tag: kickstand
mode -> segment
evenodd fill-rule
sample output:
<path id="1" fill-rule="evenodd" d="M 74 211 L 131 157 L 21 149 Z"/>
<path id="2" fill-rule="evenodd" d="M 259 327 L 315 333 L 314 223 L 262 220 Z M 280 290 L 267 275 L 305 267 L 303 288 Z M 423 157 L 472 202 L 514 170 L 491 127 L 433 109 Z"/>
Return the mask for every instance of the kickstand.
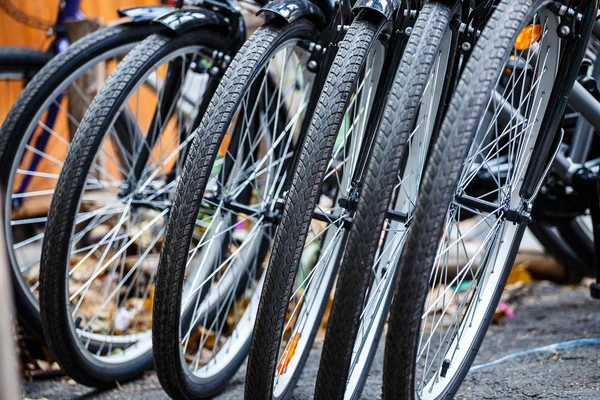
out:
<path id="1" fill-rule="evenodd" d="M 592 192 L 590 205 L 590 209 L 592 220 L 594 240 L 595 260 L 596 282 L 591 284 L 590 290 L 591 298 L 600 299 L 600 174 L 598 174 L 596 181 L 596 190 Z"/>

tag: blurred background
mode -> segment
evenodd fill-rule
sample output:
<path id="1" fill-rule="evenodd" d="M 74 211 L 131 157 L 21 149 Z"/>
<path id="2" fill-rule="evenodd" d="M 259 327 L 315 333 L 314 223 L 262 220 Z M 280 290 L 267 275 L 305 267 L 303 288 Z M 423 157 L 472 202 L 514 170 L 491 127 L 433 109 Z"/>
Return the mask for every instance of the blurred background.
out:
<path id="1" fill-rule="evenodd" d="M 0 0 L 0 46 L 21 47 L 27 47 L 39 50 L 46 50 L 52 41 L 52 33 L 51 29 L 55 22 L 61 0 Z M 125 7 L 160 4 L 162 0 L 81 0 L 80 8 L 87 19 L 96 22 L 99 27 L 119 19 L 116 10 Z M 22 86 L 16 80 L 9 88 L 0 95 L 0 122 L 3 121 L 8 111 L 22 90 Z"/>
<path id="2" fill-rule="evenodd" d="M 588 297 L 590 278 L 569 276 L 570 266 L 562 264 L 548 254 L 529 231 L 524 240 L 488 339 L 477 362 L 482 363 L 493 360 L 513 351 L 597 334 L 598 319 L 597 304 Z M 25 47 L 45 51 L 52 44 L 54 24 L 61 0 L 0 0 L 0 46 Z M 52 359 L 44 345 L 20 325 L 17 329 L 18 351 L 22 376 L 31 382 L 25 389 L 26 396 L 42 395 L 48 392 L 88 394 L 88 390 L 65 378 L 56 381 L 56 387 L 49 382 L 37 385 L 34 381 L 60 377 L 62 373 Z M 80 9 L 85 19 L 67 26 L 67 33 L 71 42 L 94 30 L 118 20 L 117 9 L 126 7 L 172 3 L 159 0 L 81 0 Z M 513 387 L 518 390 L 524 385 L 518 378 L 528 371 L 539 367 L 541 373 L 547 374 L 547 370 L 541 368 L 540 359 L 531 356 L 530 362 L 504 369 L 504 381 L 493 374 L 493 369 L 487 376 L 485 371 L 469 376 L 462 394 L 468 397 L 485 397 L 500 388 Z M 590 374 L 590 391 L 598 390 L 597 367 L 597 350 L 590 356 L 587 349 L 571 356 L 581 358 L 572 368 L 578 375 L 584 371 L 583 382 Z M 23 83 L 6 81 L 0 84 L 0 124 L 23 89 Z M 149 374 L 140 384 L 141 398 L 151 393 L 162 394 L 153 375 Z M 546 380 L 551 386 L 534 388 L 531 392 L 550 394 L 553 385 L 560 385 L 558 368 Z M 56 131 L 75 133 L 65 117 L 57 121 Z M 243 379 L 234 380 L 232 398 L 241 393 Z M 374 381 L 364 393 L 378 396 L 379 381 Z M 67 151 L 63 147 L 50 145 L 47 153 Z M 144 101 L 156 103 L 155 95 L 147 93 Z M 38 207 L 47 208 L 50 198 L 38 202 Z M 150 115 L 140 115 L 140 120 L 149 123 Z M 373 371 L 380 374 L 381 358 Z M 104 77 L 115 67 L 107 64 Z M 557 368 L 561 360 L 551 358 L 545 362 L 556 362 Z M 91 99 L 98 87 L 86 94 Z M 132 393 L 126 391 L 121 393 L 126 399 Z M 258 22 L 249 25 L 250 32 Z M 137 386 L 125 390 L 138 391 Z M 61 160 L 65 154 L 55 154 Z M 482 392 L 472 392 L 474 386 Z"/>

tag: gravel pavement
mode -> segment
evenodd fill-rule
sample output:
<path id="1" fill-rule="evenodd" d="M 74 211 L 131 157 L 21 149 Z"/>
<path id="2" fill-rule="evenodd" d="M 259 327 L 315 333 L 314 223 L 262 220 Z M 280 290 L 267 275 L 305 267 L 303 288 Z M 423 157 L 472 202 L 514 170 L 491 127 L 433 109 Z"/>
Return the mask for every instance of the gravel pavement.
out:
<path id="1" fill-rule="evenodd" d="M 475 363 L 483 364 L 517 352 L 570 340 L 584 338 L 600 338 L 600 302 L 589 297 L 588 286 L 560 286 L 546 282 L 535 282 L 517 289 L 511 296 L 511 305 L 516 313 L 513 319 L 504 319 L 490 328 Z M 457 397 L 469 399 L 516 399 L 529 398 L 600 399 L 600 345 L 592 345 L 557 351 L 544 351 L 513 358 L 501 363 L 469 373 Z M 162 399 L 166 397 L 153 373 L 149 373 L 142 378 L 116 389 L 100 392 L 75 384 L 64 379 L 28 382 L 24 386 L 24 396 L 33 399 L 43 398 L 52 399 Z M 294 393 L 294 399 L 311 399 L 318 365 L 321 343 L 315 345 L 299 386 Z M 379 399 L 383 364 L 383 346 L 381 346 L 363 394 L 364 399 Z M 227 390 L 218 399 L 242 399 L 245 368 L 242 368 L 231 382 Z"/>

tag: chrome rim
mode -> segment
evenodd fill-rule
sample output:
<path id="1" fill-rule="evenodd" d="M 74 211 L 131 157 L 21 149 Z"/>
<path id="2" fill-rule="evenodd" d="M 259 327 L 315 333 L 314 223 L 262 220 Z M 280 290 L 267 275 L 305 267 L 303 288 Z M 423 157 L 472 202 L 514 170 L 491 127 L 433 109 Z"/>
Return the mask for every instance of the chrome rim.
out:
<path id="1" fill-rule="evenodd" d="M 366 296 L 360 318 L 360 323 L 351 360 L 345 398 L 352 398 L 362 389 L 361 383 L 378 339 L 381 327 L 387 316 L 387 305 L 393 293 L 393 285 L 396 268 L 400 258 L 416 202 L 428 152 L 444 87 L 444 82 L 452 45 L 452 32 L 447 27 L 442 40 L 433 67 L 424 88 L 413 130 L 409 135 L 406 145 L 407 159 L 405 165 L 398 174 L 398 182 L 394 190 L 393 210 L 407 215 L 406 222 L 385 220 L 379 250 L 372 268 L 372 280 Z"/>
<path id="2" fill-rule="evenodd" d="M 482 329 L 486 328 L 486 318 L 496 305 L 493 300 L 510 260 L 510 251 L 520 226 L 507 221 L 505 206 L 515 210 L 520 206 L 529 207 L 529 199 L 521 199 L 519 192 L 550 96 L 559 62 L 560 42 L 556 33 L 558 22 L 554 14 L 543 8 L 533 13 L 529 24 L 540 31 L 539 39 L 521 50 L 514 48 L 490 95 L 486 113 L 481 120 L 469 152 L 452 202 L 447 213 L 444 231 L 439 245 L 429 283 L 429 289 L 422 318 L 416 362 L 416 395 L 420 398 L 438 398 L 444 394 L 468 365 L 468 356 Z M 493 204 L 493 210 L 467 202 L 466 196 Z M 492 185 L 482 190 L 482 178 Z"/>
<path id="3" fill-rule="evenodd" d="M 289 174 L 312 90 L 313 76 L 306 68 L 310 54 L 300 46 L 299 40 L 295 39 L 286 42 L 272 52 L 272 56 L 258 68 L 260 72 L 244 94 L 216 158 L 203 198 L 188 256 L 182 307 L 182 321 L 189 319 L 181 328 L 181 361 L 197 381 L 203 382 L 214 378 L 246 351 L 252 333 L 271 245 L 273 231 L 284 195 L 284 184 Z"/>
<path id="4" fill-rule="evenodd" d="M 338 204 L 339 197 L 349 194 L 352 174 L 356 167 L 370 112 L 383 62 L 384 48 L 377 42 L 367 57 L 364 71 L 355 88 L 336 139 L 333 152 L 329 160 L 319 201 L 315 211 L 327 215 L 327 223 L 314 219 L 311 223 L 290 299 L 281 341 L 274 380 L 273 397 L 280 397 L 288 390 L 301 364 L 303 355 L 307 353 L 312 345 L 311 335 L 321 322 L 320 317 L 321 309 L 329 299 L 331 283 L 335 276 L 336 265 L 346 231 L 343 222 L 348 215 L 347 211 Z"/>
<path id="5" fill-rule="evenodd" d="M 151 349 L 151 315 L 158 258 L 174 190 L 182 165 L 182 153 L 194 137 L 192 125 L 201 101 L 208 78 L 202 65 L 212 62 L 202 54 L 203 46 L 188 46 L 166 55 L 152 66 L 136 84 L 113 121 L 96 156 L 81 194 L 70 244 L 70 254 L 66 284 L 69 296 L 66 300 L 74 321 L 70 328 L 81 341 L 84 354 L 97 362 L 119 364 L 134 360 Z M 167 73 L 180 73 L 176 96 L 164 114 L 158 112 L 159 105 L 165 95 Z M 138 175 L 133 172 L 146 149 L 149 154 Z M 159 138 L 153 146 L 148 139 L 152 134 Z M 114 122 L 125 116 L 125 123 L 117 127 Z"/>

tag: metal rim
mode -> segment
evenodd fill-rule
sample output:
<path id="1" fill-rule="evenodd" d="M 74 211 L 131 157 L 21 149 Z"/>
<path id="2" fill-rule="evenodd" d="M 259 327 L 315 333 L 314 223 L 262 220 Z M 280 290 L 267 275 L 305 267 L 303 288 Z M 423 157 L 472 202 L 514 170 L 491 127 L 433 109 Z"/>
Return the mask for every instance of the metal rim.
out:
<path id="1" fill-rule="evenodd" d="M 329 299 L 329 289 L 336 276 L 337 266 L 347 230 L 342 222 L 349 212 L 338 204 L 339 199 L 350 191 L 353 172 L 357 166 L 359 154 L 366 130 L 367 123 L 381 71 L 385 49 L 381 42 L 376 42 L 367 57 L 363 74 L 357 83 L 353 96 L 348 105 L 323 182 L 334 181 L 331 185 L 332 193 L 327 195 L 323 190 L 316 211 L 329 215 L 327 223 L 313 220 L 305 244 L 301 262 L 289 302 L 273 385 L 273 398 L 283 397 L 294 383 L 305 356 L 310 350 L 313 339 L 310 334 L 319 328 L 322 307 Z"/>
<path id="2" fill-rule="evenodd" d="M 354 398 L 362 389 L 361 384 L 374 351 L 374 347 L 387 316 L 387 306 L 393 294 L 393 285 L 397 265 L 400 258 L 416 202 L 435 123 L 438 113 L 439 104 L 445 84 L 445 77 L 452 48 L 452 32 L 448 26 L 444 33 L 430 74 L 421 97 L 419 109 L 414 128 L 407 141 L 407 160 L 404 168 L 398 175 L 398 183 L 395 189 L 395 198 L 393 210 L 403 213 L 409 217 L 405 222 L 386 220 L 381 245 L 372 268 L 373 279 L 367 294 L 361 315 L 359 328 L 352 355 L 345 394 L 346 399 Z"/>
<path id="3" fill-rule="evenodd" d="M 421 322 L 421 331 L 416 359 L 416 396 L 420 398 L 438 398 L 448 391 L 467 366 L 473 345 L 486 326 L 486 318 L 495 306 L 493 299 L 500 287 L 514 241 L 520 228 L 506 220 L 505 207 L 516 209 L 522 202 L 519 192 L 532 149 L 535 143 L 547 104 L 558 66 L 560 40 L 555 33 L 559 22 L 552 13 L 544 8 L 534 11 L 529 21 L 531 25 L 541 27 L 539 40 L 523 50 L 513 52 L 490 95 L 487 113 L 481 120 L 462 173 L 453 202 L 449 207 L 442 239 L 439 246 L 429 284 L 430 288 Z M 495 205 L 495 210 L 486 212 L 461 203 L 462 196 L 471 194 L 474 189 L 470 185 L 483 170 L 497 186 L 491 191 L 474 195 L 477 199 L 486 199 Z M 456 259 L 457 270 L 454 278 L 449 273 L 449 259 Z M 509 110 L 509 119 L 504 123 L 500 123 L 502 111 Z M 469 237 L 481 240 L 469 250 Z M 451 306 L 456 308 L 453 317 L 449 314 Z M 458 258 L 463 252 L 465 260 L 459 263 Z M 465 230 L 464 221 L 471 221 Z M 442 333 L 434 334 L 439 327 Z M 438 348 L 431 345 L 438 342 Z"/>
<path id="4" fill-rule="evenodd" d="M 119 319 L 139 322 L 141 311 L 134 307 L 135 316 L 130 319 L 126 305 L 119 306 L 110 324 L 110 332 L 103 334 L 87 331 L 99 317 L 101 313 L 121 291 L 127 279 L 131 279 L 124 294 L 126 298 L 144 266 L 142 260 L 159 246 L 158 241 L 164 231 L 173 190 L 176 184 L 178 174 L 167 184 L 161 185 L 161 172 L 170 166 L 178 171 L 181 165 L 178 155 L 193 139 L 193 134 L 187 136 L 185 140 L 168 149 L 154 148 L 153 152 L 159 151 L 163 157 L 161 165 L 147 164 L 134 189 L 124 196 L 109 190 L 117 188 L 121 190 L 127 187 L 129 176 L 124 167 L 131 167 L 134 154 L 123 152 L 130 157 L 127 165 L 121 165 L 109 151 L 109 137 L 113 148 L 122 146 L 113 127 L 117 118 L 134 96 L 142 88 L 157 92 L 157 104 L 164 91 L 165 86 L 161 86 L 156 71 L 168 63 L 181 58 L 184 76 L 179 87 L 202 89 L 202 81 L 206 81 L 205 74 L 192 73 L 190 64 L 186 70 L 185 56 L 194 56 L 199 60 L 207 59 L 202 52 L 206 46 L 190 45 L 178 49 L 160 58 L 139 80 L 127 96 L 122 109 L 115 115 L 95 157 L 95 161 L 88 174 L 88 187 L 81 192 L 78 201 L 77 213 L 80 218 L 73 228 L 69 245 L 70 263 L 75 251 L 86 253 L 73 267 L 67 266 L 68 272 L 65 278 L 66 291 L 69 295 L 65 306 L 74 317 L 81 307 L 89 289 L 111 265 L 110 272 L 114 277 L 118 266 L 123 279 L 114 287 L 107 285 L 100 307 L 83 327 L 74 327 L 81 324 L 77 319 L 68 326 L 73 337 L 80 338 L 78 344 L 84 357 L 96 365 L 117 365 L 131 362 L 151 350 L 151 326 L 131 334 L 125 332 L 129 326 L 118 334 L 116 326 Z M 87 281 L 71 294 L 69 279 L 102 245 L 107 236 L 111 236 L 109 245 L 120 239 L 123 245 L 109 257 L 108 247 L 102 250 L 101 265 L 96 267 Z M 114 204 L 115 209 L 111 211 L 109 200 L 98 197 L 98 203 L 108 204 L 98 210 L 105 212 L 104 220 L 96 218 L 100 213 L 81 212 L 83 204 L 95 200 L 85 197 L 86 190 L 105 190 L 107 195 L 116 197 Z M 121 215 L 106 235 L 94 244 L 75 250 L 72 245 L 79 243 L 93 228 L 120 214 Z M 187 92 L 171 105 L 167 119 L 158 125 L 161 132 L 165 129 L 170 118 L 175 116 L 178 126 L 187 126 L 185 117 L 193 118 L 183 114 Z M 122 255 L 134 245 L 146 250 L 137 253 L 139 258 L 123 276 L 124 269 L 118 265 L 126 259 Z M 135 233 L 130 229 L 120 232 L 130 218 L 125 216 L 134 209 L 134 200 L 138 202 L 136 211 L 143 209 L 136 217 Z M 124 177 L 120 180 L 110 174 L 109 168 L 97 161 L 100 154 L 104 154 L 106 164 L 113 164 L 117 173 Z M 145 302 L 151 295 L 150 290 L 155 271 L 143 290 L 144 302 L 136 307 L 147 307 Z M 91 221 L 86 228 L 76 233 L 76 226 L 86 221 Z M 93 171 L 109 180 L 105 182 L 89 173 Z M 145 144 L 137 143 L 134 149 L 137 155 Z M 150 232 L 153 237 L 144 244 L 145 232 Z M 200 102 L 204 90 L 200 90 L 195 104 Z M 76 301 L 75 309 L 71 311 L 71 303 Z M 192 81 L 201 78 L 200 82 Z M 112 285 L 112 277 L 108 282 Z M 138 110 L 134 115 L 140 115 Z"/>

